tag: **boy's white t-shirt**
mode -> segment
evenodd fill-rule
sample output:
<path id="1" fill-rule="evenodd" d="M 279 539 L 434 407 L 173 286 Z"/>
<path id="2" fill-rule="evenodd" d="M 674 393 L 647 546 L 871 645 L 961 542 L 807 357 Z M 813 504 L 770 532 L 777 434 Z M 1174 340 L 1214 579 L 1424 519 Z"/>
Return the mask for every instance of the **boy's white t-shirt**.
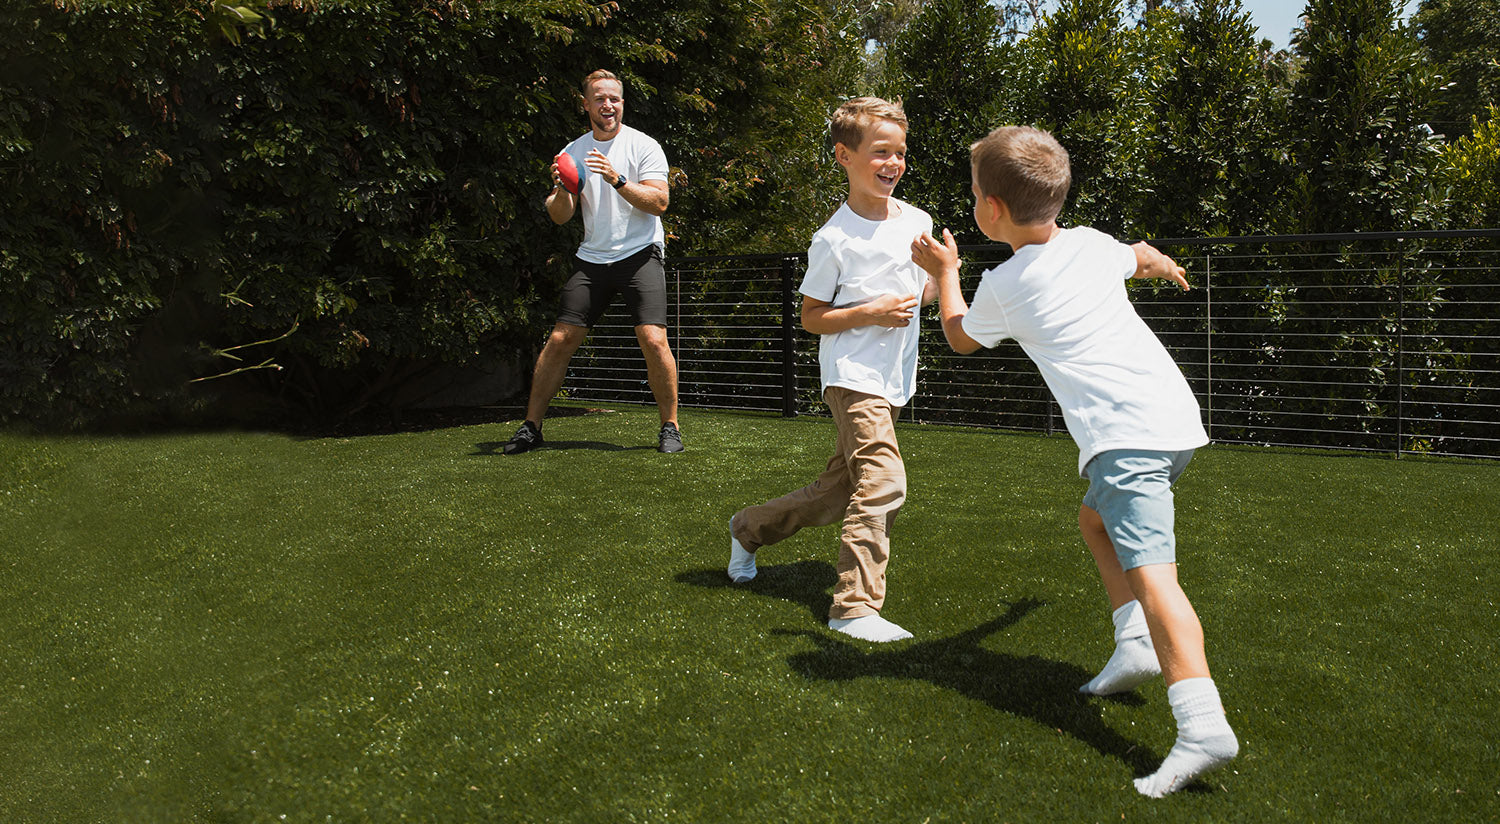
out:
<path id="1" fill-rule="evenodd" d="M 1062 410 L 1068 430 L 1080 448 L 1079 471 L 1097 454 L 1114 449 L 1187 450 L 1205 445 L 1209 440 L 1201 421 L 1198 404 L 1178 365 L 1135 310 L 1126 293 L 1125 282 L 1137 270 L 1133 249 L 1105 234 L 1085 226 L 1063 230 L 1048 243 L 1023 246 L 1012 258 L 984 273 L 962 325 L 967 335 L 988 348 L 1013 337 L 1036 364 Z"/>
<path id="2" fill-rule="evenodd" d="M 861 304 L 886 294 L 922 296 L 928 275 L 911 260 L 911 243 L 920 233 L 932 231 L 932 218 L 922 210 L 893 198 L 900 213 L 883 221 L 871 221 L 859 216 L 845 202 L 815 235 L 808 251 L 808 266 L 799 293 L 841 308 Z M 819 356 L 823 390 L 836 386 L 883 397 L 896 406 L 903 406 L 915 392 L 920 313 L 916 311 L 908 326 L 894 329 L 872 324 L 820 337 Z"/>
<path id="3" fill-rule="evenodd" d="M 587 169 L 581 194 L 584 228 L 584 238 L 577 252 L 579 258 L 592 263 L 610 263 L 627 257 L 652 244 L 664 245 L 664 230 L 661 218 L 634 207 L 600 175 Z M 586 158 L 591 150 L 597 149 L 608 158 L 615 169 L 630 181 L 668 180 L 668 164 L 661 146 L 655 139 L 622 123 L 619 132 L 609 141 L 599 141 L 589 132 L 572 141 L 564 148 L 581 170 L 586 170 Z"/>

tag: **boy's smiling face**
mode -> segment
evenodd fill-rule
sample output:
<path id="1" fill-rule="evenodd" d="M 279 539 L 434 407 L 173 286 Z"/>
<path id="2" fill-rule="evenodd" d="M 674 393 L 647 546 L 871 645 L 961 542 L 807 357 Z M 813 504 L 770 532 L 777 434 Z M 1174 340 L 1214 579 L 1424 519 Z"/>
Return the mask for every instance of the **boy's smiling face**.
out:
<path id="1" fill-rule="evenodd" d="M 848 172 L 851 200 L 881 199 L 890 197 L 904 173 L 906 166 L 906 132 L 898 123 L 878 118 L 871 121 L 865 130 L 860 146 L 853 148 L 841 143 L 836 146 L 836 159 Z"/>

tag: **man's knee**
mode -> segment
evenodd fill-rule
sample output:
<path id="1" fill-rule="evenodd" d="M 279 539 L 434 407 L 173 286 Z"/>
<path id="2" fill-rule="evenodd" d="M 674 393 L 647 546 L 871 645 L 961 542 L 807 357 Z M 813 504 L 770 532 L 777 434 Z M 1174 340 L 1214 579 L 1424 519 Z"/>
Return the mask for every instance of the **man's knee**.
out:
<path id="1" fill-rule="evenodd" d="M 558 322 L 547 339 L 546 347 L 557 351 L 571 354 L 580 347 L 587 335 L 587 328 Z"/>
<path id="2" fill-rule="evenodd" d="M 635 330 L 637 339 L 642 351 L 648 354 L 656 354 L 668 359 L 671 355 L 666 328 L 662 326 L 653 324 L 643 324 L 637 326 Z"/>

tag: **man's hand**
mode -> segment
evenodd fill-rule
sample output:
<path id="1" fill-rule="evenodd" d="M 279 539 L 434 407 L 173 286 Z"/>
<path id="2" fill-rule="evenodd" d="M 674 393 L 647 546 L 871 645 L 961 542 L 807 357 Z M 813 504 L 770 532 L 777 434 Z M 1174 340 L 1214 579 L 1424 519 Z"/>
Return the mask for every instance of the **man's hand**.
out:
<path id="1" fill-rule="evenodd" d="M 614 168 L 606 155 L 602 153 L 597 149 L 591 149 L 585 160 L 586 166 L 593 172 L 602 176 L 606 183 L 613 186 L 619 178 L 619 174 Z"/>
<path id="2" fill-rule="evenodd" d="M 1185 269 L 1177 264 L 1173 259 L 1143 241 L 1135 244 L 1131 247 L 1135 254 L 1137 262 L 1137 270 L 1132 277 L 1139 278 L 1157 278 L 1170 280 L 1176 283 L 1185 291 L 1191 289 L 1185 275 Z"/>
<path id="3" fill-rule="evenodd" d="M 575 213 L 579 202 L 579 196 L 568 192 L 562 185 L 559 167 L 555 159 L 550 166 L 550 171 L 553 187 L 544 202 L 547 211 L 551 220 L 558 225 L 567 223 Z"/>

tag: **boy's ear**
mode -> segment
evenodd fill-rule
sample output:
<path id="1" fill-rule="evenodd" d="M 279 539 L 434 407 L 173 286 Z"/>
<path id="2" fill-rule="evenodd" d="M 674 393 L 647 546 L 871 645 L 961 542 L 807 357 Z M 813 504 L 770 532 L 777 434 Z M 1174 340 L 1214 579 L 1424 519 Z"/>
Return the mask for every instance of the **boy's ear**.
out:
<path id="1" fill-rule="evenodd" d="M 844 143 L 834 143 L 833 151 L 836 161 L 842 166 L 848 167 L 849 161 L 850 150 Z"/>
<path id="2" fill-rule="evenodd" d="M 1002 199 L 995 195 L 987 195 L 986 201 L 990 210 L 990 215 L 992 223 L 998 223 L 1003 219 L 1008 219 L 1009 213 L 1008 207 Z"/>

